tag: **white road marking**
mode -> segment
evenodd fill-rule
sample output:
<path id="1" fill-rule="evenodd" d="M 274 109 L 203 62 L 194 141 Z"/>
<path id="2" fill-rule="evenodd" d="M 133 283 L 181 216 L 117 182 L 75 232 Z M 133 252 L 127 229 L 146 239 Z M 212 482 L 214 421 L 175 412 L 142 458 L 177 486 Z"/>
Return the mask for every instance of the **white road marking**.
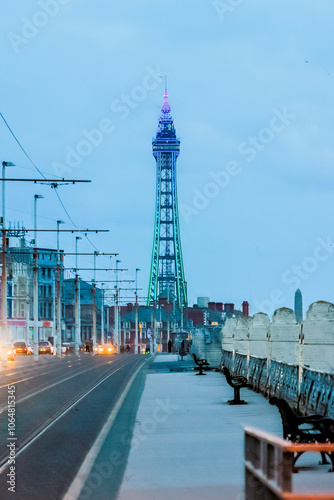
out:
<path id="1" fill-rule="evenodd" d="M 151 358 L 148 358 L 143 364 L 139 366 L 129 381 L 127 385 L 117 401 L 114 408 L 110 414 L 108 419 L 85 458 L 75 478 L 63 498 L 63 500 L 76 500 L 78 499 L 82 489 L 85 484 L 90 473 L 93 467 L 97 457 L 108 435 L 110 430 L 127 395 L 135 378 L 144 365 Z"/>

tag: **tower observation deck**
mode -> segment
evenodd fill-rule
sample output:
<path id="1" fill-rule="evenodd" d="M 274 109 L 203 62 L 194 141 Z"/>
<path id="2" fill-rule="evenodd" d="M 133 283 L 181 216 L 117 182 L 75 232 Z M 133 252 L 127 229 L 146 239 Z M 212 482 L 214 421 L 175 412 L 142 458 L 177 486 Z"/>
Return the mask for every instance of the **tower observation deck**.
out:
<path id="1" fill-rule="evenodd" d="M 156 200 L 153 244 L 147 305 L 155 304 L 159 298 L 164 298 L 179 308 L 185 307 L 187 303 L 187 288 L 185 279 L 181 246 L 179 223 L 176 177 L 176 160 L 180 151 L 180 141 L 176 134 L 168 100 L 168 93 L 166 88 L 164 95 L 164 99 L 156 135 L 152 142 L 153 154 L 156 160 Z"/>

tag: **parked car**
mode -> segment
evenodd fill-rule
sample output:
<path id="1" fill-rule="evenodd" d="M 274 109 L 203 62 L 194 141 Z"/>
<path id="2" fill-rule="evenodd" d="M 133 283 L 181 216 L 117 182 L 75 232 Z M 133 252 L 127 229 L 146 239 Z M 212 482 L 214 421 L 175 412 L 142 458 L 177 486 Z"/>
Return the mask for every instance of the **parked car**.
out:
<path id="1" fill-rule="evenodd" d="M 97 346 L 97 354 L 110 354 L 114 353 L 114 346 L 110 344 L 102 344 Z"/>
<path id="2" fill-rule="evenodd" d="M 53 353 L 53 348 L 52 344 L 48 341 L 40 341 L 38 346 L 38 350 L 39 354 L 48 354 L 52 355 Z"/>
<path id="3" fill-rule="evenodd" d="M 7 359 L 11 361 L 13 361 L 15 360 L 16 352 L 15 348 L 13 344 L 7 344 Z"/>
<path id="4" fill-rule="evenodd" d="M 13 343 L 16 350 L 16 354 L 21 354 L 28 355 L 32 354 L 32 350 L 27 346 L 26 342 L 22 341 L 18 341 Z"/>

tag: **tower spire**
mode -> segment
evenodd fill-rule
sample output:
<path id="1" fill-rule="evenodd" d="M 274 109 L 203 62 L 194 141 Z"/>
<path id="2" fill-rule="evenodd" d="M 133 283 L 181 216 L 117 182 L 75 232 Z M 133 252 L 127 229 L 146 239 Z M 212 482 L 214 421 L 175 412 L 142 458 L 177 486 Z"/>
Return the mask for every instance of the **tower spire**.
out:
<path id="1" fill-rule="evenodd" d="M 164 100 L 161 110 L 161 118 L 159 122 L 159 126 L 162 119 L 162 121 L 168 120 L 172 121 L 171 114 L 170 116 L 171 110 L 168 100 L 169 94 L 168 95 L 167 84 L 167 76 L 165 73 L 165 83 Z"/>

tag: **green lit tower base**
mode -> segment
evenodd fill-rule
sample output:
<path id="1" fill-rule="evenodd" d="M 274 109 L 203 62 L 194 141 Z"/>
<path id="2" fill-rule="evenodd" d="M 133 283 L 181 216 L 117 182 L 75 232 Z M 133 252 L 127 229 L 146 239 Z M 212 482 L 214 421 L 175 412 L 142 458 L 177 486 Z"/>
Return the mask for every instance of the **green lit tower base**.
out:
<path id="1" fill-rule="evenodd" d="M 156 197 L 155 222 L 150 277 L 147 301 L 147 305 L 154 304 L 161 298 L 166 299 L 180 309 L 187 306 L 187 289 L 184 274 L 180 235 L 177 197 L 176 176 L 176 162 L 180 149 L 180 140 L 176 137 L 176 133 L 171 115 L 171 110 L 168 100 L 168 93 L 166 88 L 156 136 L 152 143 L 154 156 L 156 160 Z"/>

